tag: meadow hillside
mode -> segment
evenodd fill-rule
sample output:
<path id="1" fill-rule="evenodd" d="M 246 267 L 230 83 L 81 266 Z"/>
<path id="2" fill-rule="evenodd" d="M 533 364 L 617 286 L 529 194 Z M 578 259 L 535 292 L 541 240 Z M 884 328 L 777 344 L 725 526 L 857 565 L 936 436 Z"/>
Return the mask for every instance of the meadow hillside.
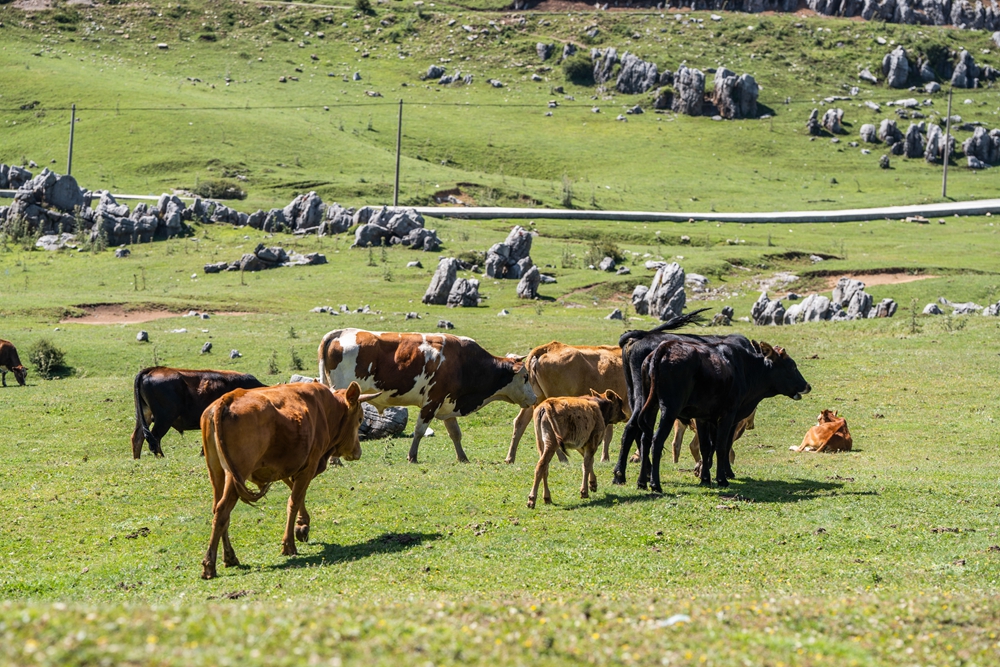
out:
<path id="1" fill-rule="evenodd" d="M 347 205 L 391 202 L 398 99 L 404 99 L 402 202 L 433 203 L 433 193 L 459 188 L 479 204 L 545 205 L 624 209 L 717 211 L 824 208 L 939 201 L 941 167 L 898 157 L 890 170 L 878 169 L 879 146 L 868 155 L 848 146 L 862 124 L 896 116 L 884 102 L 914 95 L 859 80 L 860 69 L 878 72 L 883 54 L 902 44 L 915 57 L 968 49 L 981 65 L 1000 66 L 987 32 L 800 16 L 725 13 L 715 22 L 704 12 L 503 12 L 438 3 L 376 2 L 368 13 L 349 7 L 280 3 L 184 2 L 84 6 L 60 4 L 54 11 L 25 13 L 8 4 L 0 7 L 0 161 L 65 167 L 70 103 L 79 105 L 74 173 L 87 188 L 153 194 L 239 175 L 249 196 L 241 208 L 271 207 L 309 189 Z M 651 112 L 652 96 L 602 93 L 567 81 L 557 59 L 565 43 L 634 52 L 673 72 L 683 63 L 704 70 L 721 66 L 753 75 L 761 87 L 760 112 L 772 118 L 722 122 Z M 835 144 L 828 135 L 809 142 L 804 121 L 829 96 L 844 96 L 846 134 Z M 997 124 L 998 98 L 993 88 L 957 91 L 955 111 L 967 123 Z M 948 193 L 954 198 L 991 197 L 992 174 L 953 168 Z M 419 79 L 432 63 L 475 76 L 472 85 L 442 86 Z M 933 103 L 923 109 L 931 122 L 946 115 L 946 94 L 916 95 Z M 541 62 L 534 48 L 539 41 L 557 44 L 557 58 Z M 638 103 L 648 112 L 619 123 L 614 118 Z M 861 104 L 867 100 L 883 104 L 878 114 Z M 561 104 L 546 117 L 550 99 Z M 960 143 L 971 132 L 955 131 Z"/>
<path id="2" fill-rule="evenodd" d="M 1000 300 L 999 231 L 992 216 L 833 224 L 659 224 L 533 220 L 532 258 L 557 283 L 541 285 L 538 300 L 519 300 L 513 282 L 480 278 L 481 306 L 456 309 L 420 303 L 439 256 L 475 258 L 509 233 L 510 221 L 427 220 L 444 243 L 440 254 L 390 248 L 351 249 L 352 235 L 300 237 L 198 222 L 191 237 L 133 245 L 127 259 L 97 248 L 44 252 L 0 235 L 0 338 L 16 342 L 24 360 L 43 339 L 65 352 L 65 366 L 44 380 L 33 366 L 26 386 L 0 390 L 0 663 L 16 665 L 467 665 L 979 665 L 1000 663 L 1000 524 L 997 519 L 997 317 L 919 314 L 938 298 L 989 305 Z M 940 167 L 897 158 L 886 172 L 846 142 L 809 141 L 803 123 L 818 101 L 856 84 L 858 67 L 875 67 L 892 40 L 913 49 L 966 46 L 980 62 L 997 64 L 985 33 L 803 17 L 730 14 L 699 24 L 656 12 L 503 13 L 498 6 L 391 2 L 371 10 L 286 3 L 185 2 L 76 6 L 29 14 L 0 5 L 0 161 L 64 168 L 69 103 L 80 106 L 74 173 L 86 187 L 154 193 L 227 178 L 247 189 L 240 210 L 274 207 L 309 189 L 347 205 L 374 204 L 390 199 L 398 98 L 404 97 L 403 200 L 427 204 L 436 192 L 458 188 L 479 203 L 559 205 L 568 194 L 577 207 L 695 210 L 796 209 L 938 201 Z M 207 582 L 198 578 L 211 524 L 211 492 L 198 433 L 167 434 L 164 459 L 131 459 L 134 374 L 148 365 L 241 370 L 272 384 L 315 371 L 320 337 L 336 328 L 436 331 L 442 318 L 498 356 L 546 343 L 615 344 L 623 331 L 657 323 L 630 308 L 630 293 L 653 278 L 646 261 L 673 261 L 710 279 L 708 294 L 688 293 L 688 308 L 732 306 L 742 319 L 760 294 L 826 293 L 842 274 L 864 279 L 876 301 L 892 297 L 900 306 L 894 318 L 759 328 L 738 319 L 731 326 L 690 331 L 737 333 L 785 347 L 814 389 L 802 401 L 770 398 L 736 448 L 736 479 L 728 489 L 699 487 L 686 447 L 678 464 L 663 462 L 664 495 L 636 490 L 633 465 L 626 486 L 611 486 L 612 464 L 597 463 L 598 492 L 579 499 L 579 456 L 550 471 L 553 505 L 525 506 L 537 456 L 529 433 L 514 464 L 504 464 L 516 407 L 499 402 L 460 420 L 470 464 L 458 464 L 444 428 L 421 443 L 419 465 L 405 463 L 409 437 L 365 441 L 361 460 L 327 471 L 310 486 L 311 538 L 292 558 L 279 555 L 287 492 L 276 486 L 256 508 L 241 504 L 233 513 L 231 536 L 242 564 Z M 540 67 L 535 42 L 570 41 L 636 50 L 672 70 L 680 63 L 753 72 L 772 119 L 723 122 L 648 112 L 616 123 L 615 116 L 649 96 L 600 96 Z M 237 258 L 260 243 L 327 255 L 326 265 L 205 275 L 204 264 Z M 837 409 L 850 424 L 855 450 L 834 456 L 790 453 L 822 409 Z M 956 95 L 957 114 L 993 127 L 998 104 L 993 88 Z M 994 196 L 993 174 L 954 167 L 948 177 L 953 197 Z M 432 62 L 475 74 L 472 87 L 441 87 L 418 79 Z M 632 272 L 621 276 L 586 268 L 610 252 Z M 880 117 L 843 100 L 852 132 Z M 910 93 L 862 86 L 858 99 L 894 100 Z M 310 313 L 311 308 L 342 305 L 370 313 Z M 625 321 L 604 319 L 616 307 Z"/>

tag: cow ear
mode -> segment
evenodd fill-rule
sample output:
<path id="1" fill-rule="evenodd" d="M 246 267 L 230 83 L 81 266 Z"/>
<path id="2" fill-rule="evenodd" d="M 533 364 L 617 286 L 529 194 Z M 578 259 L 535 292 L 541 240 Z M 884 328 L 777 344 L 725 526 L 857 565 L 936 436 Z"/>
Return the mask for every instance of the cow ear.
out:
<path id="1" fill-rule="evenodd" d="M 752 347 L 756 352 L 760 352 L 761 350 L 760 344 L 755 340 L 751 340 L 750 342 Z"/>
<path id="2" fill-rule="evenodd" d="M 760 341 L 759 346 L 760 352 L 767 358 L 771 358 L 774 353 L 774 348 L 766 342 Z"/>
<path id="3" fill-rule="evenodd" d="M 784 357 L 787 356 L 787 355 L 784 348 L 777 346 L 773 348 L 775 353 L 780 357 Z"/>
<path id="4" fill-rule="evenodd" d="M 352 406 L 357 404 L 361 391 L 360 385 L 356 382 L 351 382 L 345 393 L 345 397 L 348 402 L 348 404 Z"/>

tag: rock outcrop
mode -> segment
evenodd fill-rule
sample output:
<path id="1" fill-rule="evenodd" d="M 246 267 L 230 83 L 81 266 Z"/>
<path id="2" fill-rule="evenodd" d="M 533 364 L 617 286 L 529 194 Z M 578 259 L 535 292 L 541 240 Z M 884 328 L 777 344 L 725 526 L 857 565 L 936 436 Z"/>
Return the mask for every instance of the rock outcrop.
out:
<path id="1" fill-rule="evenodd" d="M 962 145 L 962 150 L 967 158 L 975 158 L 985 165 L 991 165 L 1000 163 L 1000 129 L 988 131 L 983 127 L 979 126 L 974 129 L 973 136 L 965 140 Z"/>
<path id="2" fill-rule="evenodd" d="M 504 242 L 495 244 L 487 250 L 485 262 L 485 276 L 489 278 L 502 279 L 520 279 L 533 265 L 530 255 L 532 240 L 532 233 L 518 225 L 513 228 Z"/>
<path id="3" fill-rule="evenodd" d="M 908 82 L 910 77 L 911 67 L 906 51 L 902 46 L 899 46 L 891 52 L 885 55 L 882 62 L 882 72 L 886 79 L 886 83 L 889 87 L 899 89 L 908 87 Z"/>
<path id="4" fill-rule="evenodd" d="M 650 286 L 642 295 L 645 305 L 641 314 L 649 314 L 664 320 L 681 315 L 686 303 L 685 280 L 685 273 L 678 263 L 674 262 L 667 264 L 662 264 L 658 268 Z M 633 295 L 633 304 L 635 305 L 636 295 L 634 290 Z M 636 310 L 640 313 L 640 307 L 636 305 Z"/>
<path id="5" fill-rule="evenodd" d="M 403 434 L 408 421 L 408 409 L 404 407 L 384 407 L 381 413 L 375 407 L 368 403 L 363 403 L 364 412 L 362 422 L 358 430 L 359 438 L 363 440 L 372 440 L 398 436 Z"/>
<path id="6" fill-rule="evenodd" d="M 696 69 L 692 69 L 682 65 L 674 75 L 673 111 L 691 116 L 701 116 L 704 103 L 705 79 L 704 74 Z"/>
<path id="7" fill-rule="evenodd" d="M 532 266 L 523 274 L 517 286 L 517 296 L 522 299 L 535 299 L 538 295 L 538 288 L 541 281 L 541 276 L 537 266 Z"/>
<path id="8" fill-rule="evenodd" d="M 453 307 L 474 307 L 479 305 L 481 298 L 478 293 L 479 281 L 475 279 L 457 278 L 457 271 L 461 266 L 461 262 L 454 258 L 440 258 L 437 268 L 429 286 L 422 299 L 424 304 L 445 305 Z"/>
<path id="9" fill-rule="evenodd" d="M 400 209 L 391 209 L 384 207 L 374 209 L 366 207 L 356 212 L 354 217 L 355 221 L 364 220 L 355 230 L 355 241 L 352 247 L 364 247 L 399 244 L 414 249 L 435 252 L 440 249 L 441 243 L 435 231 L 424 228 L 424 218 L 412 208 Z"/>
<path id="10" fill-rule="evenodd" d="M 721 116 L 727 119 L 755 118 L 757 114 L 757 103 L 759 92 L 759 88 L 754 78 L 748 74 L 738 75 L 724 67 L 720 67 L 716 72 L 714 80 L 714 89 L 713 100 Z"/>
<path id="11" fill-rule="evenodd" d="M 616 91 L 625 94 L 635 94 L 644 93 L 658 85 L 659 75 L 656 63 L 644 61 L 637 56 L 626 51 L 621 59 L 621 67 L 616 82 Z"/>
<path id="12" fill-rule="evenodd" d="M 219 262 L 205 265 L 203 270 L 207 274 L 218 273 L 226 271 L 244 271 L 253 272 L 281 267 L 322 265 L 328 263 L 325 255 L 316 252 L 303 254 L 293 251 L 289 253 L 283 248 L 279 246 L 267 247 L 261 242 L 252 253 L 246 253 L 239 259 L 232 262 Z"/>

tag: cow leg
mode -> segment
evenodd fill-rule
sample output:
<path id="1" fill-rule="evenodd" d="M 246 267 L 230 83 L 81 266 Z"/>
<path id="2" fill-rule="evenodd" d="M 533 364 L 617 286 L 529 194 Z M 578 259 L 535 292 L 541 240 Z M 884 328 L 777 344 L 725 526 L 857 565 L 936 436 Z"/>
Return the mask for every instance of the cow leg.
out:
<path id="1" fill-rule="evenodd" d="M 593 462 L 596 450 L 587 444 L 581 451 L 583 458 L 582 470 L 583 474 L 583 479 L 580 492 L 581 499 L 589 498 L 589 483 L 593 468 Z"/>
<path id="2" fill-rule="evenodd" d="M 676 465 L 679 461 L 680 451 L 685 433 L 687 429 L 687 424 L 682 420 L 675 420 L 674 427 L 674 433 L 672 442 L 673 462 Z M 691 444 L 691 450 L 694 454 L 694 444 L 697 440 L 697 434 Z M 695 459 L 697 462 L 698 458 L 696 455 Z"/>
<path id="3" fill-rule="evenodd" d="M 288 503 L 286 526 L 282 542 L 282 555 L 293 556 L 298 554 L 294 538 L 296 518 L 304 511 L 304 500 L 308 486 L 312 478 L 305 473 L 292 479 L 291 490 Z"/>
<path id="4" fill-rule="evenodd" d="M 0 371 L 0 381 L 2 381 L 2 385 L 3 387 L 7 387 L 6 382 L 6 377 L 7 371 Z"/>
<path id="5" fill-rule="evenodd" d="M 171 418 L 159 419 L 155 421 L 150 430 L 151 437 L 146 439 L 151 453 L 158 457 L 164 457 L 161 445 L 161 440 L 168 432 L 176 418 L 176 415 L 172 415 Z"/>
<path id="6" fill-rule="evenodd" d="M 208 550 L 203 560 L 203 579 L 211 579 L 217 576 L 216 566 L 218 545 L 221 538 L 225 535 L 228 543 L 228 529 L 232 510 L 238 502 L 238 496 L 231 478 L 227 474 L 224 490 L 219 501 L 215 504 L 211 538 Z M 232 550 L 231 543 L 227 549 Z M 232 555 L 235 560 L 234 551 Z"/>
<path id="7" fill-rule="evenodd" d="M 420 441 L 426 431 L 428 425 L 433 418 L 437 410 L 438 405 L 429 404 L 424 406 L 421 410 L 414 428 L 414 434 L 410 449 L 408 453 L 407 460 L 412 463 L 418 463 L 418 449 Z"/>
<path id="8" fill-rule="evenodd" d="M 704 486 L 711 486 L 711 469 L 714 451 L 713 444 L 708 423 L 697 419 L 696 426 L 699 436 L 701 457 L 700 484 Z"/>
<path id="9" fill-rule="evenodd" d="M 632 445 L 636 440 L 640 430 L 638 423 L 639 419 L 639 411 L 633 406 L 632 414 L 625 425 L 622 433 L 620 450 L 618 460 L 613 472 L 613 484 L 622 485 L 626 484 L 626 476 L 625 474 Z"/>
<path id="10" fill-rule="evenodd" d="M 545 504 L 551 504 L 551 497 L 547 482 L 549 464 L 558 446 L 553 442 L 551 443 L 545 443 L 543 452 L 540 455 L 535 471 L 533 485 L 528 497 L 528 508 L 534 509 L 539 485 L 542 484 L 544 488 L 544 493 L 543 497 Z"/>
<path id="11" fill-rule="evenodd" d="M 304 543 L 308 542 L 311 518 L 306 508 L 303 499 L 303 502 L 300 508 L 295 528 L 295 536 L 297 540 Z"/>
<path id="12" fill-rule="evenodd" d="M 726 415 L 719 423 L 715 433 L 716 441 L 715 445 L 717 452 L 717 476 L 720 486 L 728 486 L 728 480 L 736 478 L 731 465 L 732 443 L 736 428 L 735 415 Z"/>
<path id="13" fill-rule="evenodd" d="M 610 443 L 613 437 L 614 428 L 614 424 L 608 424 L 606 427 L 603 440 L 603 446 L 601 458 L 601 462 L 606 462 L 610 460 L 609 451 Z"/>
<path id="14" fill-rule="evenodd" d="M 694 476 L 700 478 L 702 466 L 701 447 L 700 440 L 697 427 L 693 428 L 694 436 L 689 444 L 690 451 L 695 462 L 694 471 Z"/>
<path id="15" fill-rule="evenodd" d="M 463 463 L 468 463 L 469 461 L 462 447 L 461 443 L 462 435 L 461 430 L 456 418 L 444 419 L 445 426 L 454 444 L 456 454 L 458 462 Z"/>
<path id="16" fill-rule="evenodd" d="M 535 408 L 531 406 L 520 410 L 513 423 L 513 432 L 510 447 L 505 462 L 509 464 L 515 462 L 517 449 L 520 441 L 526 429 L 531 422 Z"/>
<path id="17" fill-rule="evenodd" d="M 662 489 L 660 479 L 660 466 L 664 444 L 667 438 L 675 424 L 674 413 L 668 411 L 667 407 L 663 405 L 661 420 L 653 437 L 652 446 L 652 461 L 648 464 L 645 460 L 643 464 L 650 466 L 650 491 L 654 493 L 662 493 Z"/>

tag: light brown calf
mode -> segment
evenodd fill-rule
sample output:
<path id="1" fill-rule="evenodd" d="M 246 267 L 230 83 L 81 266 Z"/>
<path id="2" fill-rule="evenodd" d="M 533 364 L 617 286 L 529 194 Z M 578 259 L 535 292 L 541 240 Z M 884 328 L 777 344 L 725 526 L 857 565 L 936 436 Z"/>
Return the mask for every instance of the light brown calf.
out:
<path id="1" fill-rule="evenodd" d="M 829 452 L 850 451 L 853 445 L 853 441 L 845 418 L 839 417 L 836 412 L 824 409 L 818 417 L 818 424 L 810 429 L 805 436 L 801 444 L 797 447 L 790 447 L 790 450 L 798 452 L 808 451 L 819 452 Z"/>
<path id="2" fill-rule="evenodd" d="M 625 376 L 622 367 L 621 349 L 617 346 L 573 346 L 554 341 L 534 348 L 524 359 L 531 385 L 537 398 L 534 405 L 521 409 L 514 421 L 512 438 L 506 462 L 511 463 L 515 462 L 517 448 L 520 440 L 531 421 L 535 410 L 546 398 L 586 396 L 592 391 L 601 392 L 611 390 L 621 397 L 627 396 Z M 609 444 L 613 434 L 613 426 L 608 424 L 603 439 L 602 461 L 608 460 Z M 624 407 L 626 418 L 632 413 L 627 403 Z M 563 453 L 557 450 L 557 455 L 564 461 Z"/>
<path id="3" fill-rule="evenodd" d="M 581 498 L 589 498 L 588 490 L 597 491 L 597 480 L 593 470 L 594 456 L 603 439 L 606 427 L 626 420 L 622 398 L 613 391 L 608 390 L 603 393 L 591 392 L 592 396 L 551 398 L 542 402 L 535 411 L 535 431 L 539 460 L 535 470 L 533 487 L 528 497 L 528 508 L 534 508 L 540 482 L 544 487 L 544 503 L 551 504 L 551 497 L 547 482 L 549 464 L 557 450 L 575 449 L 583 455 L 583 480 L 580 492 Z"/>
<path id="4" fill-rule="evenodd" d="M 282 547 L 282 555 L 297 555 L 295 540 L 308 541 L 310 519 L 304 503 L 306 491 L 313 478 L 324 471 L 330 455 L 356 461 L 361 455 L 358 430 L 363 414 L 361 403 L 379 394 L 362 395 L 358 383 L 352 383 L 347 389 L 334 391 L 320 383 L 301 383 L 247 390 L 237 389 L 222 396 L 206 408 L 201 419 L 204 452 L 214 493 L 213 509 L 214 515 L 210 545 L 203 562 L 203 579 L 215 578 L 218 541 L 223 541 L 225 566 L 240 564 L 229 540 L 228 530 L 231 512 L 239 500 L 251 504 L 261 499 L 275 481 L 281 480 L 291 488 Z M 260 489 L 255 493 L 246 487 L 246 480 L 253 481 Z"/>

